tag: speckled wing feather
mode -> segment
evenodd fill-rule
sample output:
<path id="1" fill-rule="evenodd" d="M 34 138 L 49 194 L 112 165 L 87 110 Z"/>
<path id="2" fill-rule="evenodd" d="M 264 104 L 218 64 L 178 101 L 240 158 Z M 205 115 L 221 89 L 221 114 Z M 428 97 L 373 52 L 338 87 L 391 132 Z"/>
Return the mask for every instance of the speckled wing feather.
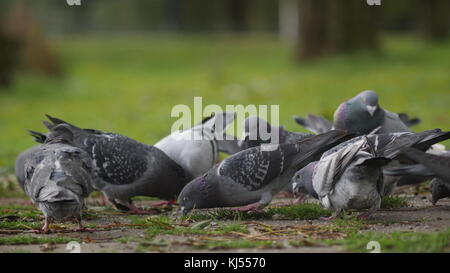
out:
<path id="1" fill-rule="evenodd" d="M 43 123 L 51 132 L 55 125 L 66 124 L 70 126 L 74 135 L 74 142 L 76 146 L 88 152 L 92 160 L 94 167 L 94 171 L 99 178 L 108 183 L 119 185 L 128 184 L 132 183 L 141 177 L 147 169 L 147 155 L 154 147 L 138 142 L 128 137 L 113 133 L 108 133 L 93 129 L 83 129 L 57 118 L 46 115 L 53 124 Z"/>
<path id="2" fill-rule="evenodd" d="M 94 170 L 98 176 L 106 182 L 113 184 L 129 184 L 135 181 L 145 173 L 148 167 L 147 164 L 147 156 L 154 147 L 143 144 L 122 135 L 107 133 L 101 134 L 87 134 L 84 139 L 77 138 L 88 152 L 93 160 Z"/>
<path id="3" fill-rule="evenodd" d="M 229 177 L 236 183 L 240 184 L 249 190 L 254 191 L 260 189 L 270 183 L 274 179 L 284 172 L 288 168 L 289 168 L 293 158 L 299 151 L 295 144 L 285 144 L 283 145 L 278 145 L 277 149 L 269 151 L 261 150 L 261 147 L 256 147 L 248 149 L 238 153 L 231 157 L 224 160 L 220 165 L 218 169 L 218 175 Z"/>

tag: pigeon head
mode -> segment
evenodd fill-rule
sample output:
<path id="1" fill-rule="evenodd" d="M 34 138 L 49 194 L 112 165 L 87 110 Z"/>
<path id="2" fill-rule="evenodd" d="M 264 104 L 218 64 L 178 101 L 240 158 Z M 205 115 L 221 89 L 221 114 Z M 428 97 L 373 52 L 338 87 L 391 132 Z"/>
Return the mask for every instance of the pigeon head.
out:
<path id="1" fill-rule="evenodd" d="M 178 198 L 178 203 L 180 207 L 183 214 L 184 215 L 188 213 L 195 208 L 206 208 L 211 207 L 210 203 L 213 202 L 212 193 L 210 189 L 211 185 L 206 179 L 207 175 L 203 175 L 194 179 L 194 180 L 188 183 L 183 189 L 180 194 Z"/>
<path id="2" fill-rule="evenodd" d="M 361 102 L 364 106 L 367 112 L 373 117 L 375 113 L 379 106 L 378 103 L 378 96 L 374 91 L 370 90 L 366 90 L 357 95 L 357 97 Z"/>
<path id="3" fill-rule="evenodd" d="M 434 206 L 437 202 L 437 201 L 441 199 L 446 197 L 450 197 L 450 185 L 446 183 L 439 179 L 433 179 L 432 184 L 431 182 L 432 203 Z"/>
<path id="4" fill-rule="evenodd" d="M 313 178 L 314 169 L 317 163 L 318 162 L 312 162 L 307 165 L 307 166 L 303 168 L 295 174 L 291 180 L 292 182 L 293 188 L 293 192 L 294 194 L 301 193 L 305 193 L 310 195 L 314 197 L 314 198 L 318 198 L 318 196 L 312 184 Z"/>
<path id="5" fill-rule="evenodd" d="M 374 91 L 366 90 L 349 100 L 339 105 L 334 114 L 334 127 L 337 129 L 344 130 L 350 133 L 368 134 L 381 125 L 384 118 L 384 112 L 378 104 L 378 96 Z"/>

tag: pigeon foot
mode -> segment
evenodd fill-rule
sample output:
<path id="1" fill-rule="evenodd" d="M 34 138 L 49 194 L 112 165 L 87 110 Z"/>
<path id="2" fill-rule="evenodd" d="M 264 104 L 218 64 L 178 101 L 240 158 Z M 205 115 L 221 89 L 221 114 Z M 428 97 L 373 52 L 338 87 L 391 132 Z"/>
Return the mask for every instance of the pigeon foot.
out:
<path id="1" fill-rule="evenodd" d="M 235 211 L 245 212 L 254 211 L 260 211 L 263 207 L 263 205 L 258 202 L 256 202 L 248 205 L 236 208 L 233 208 L 230 210 Z"/>
<path id="2" fill-rule="evenodd" d="M 175 200 L 170 200 L 166 201 L 158 201 L 151 203 L 151 207 L 168 206 L 172 205 L 176 205 L 177 203 L 177 201 Z"/>

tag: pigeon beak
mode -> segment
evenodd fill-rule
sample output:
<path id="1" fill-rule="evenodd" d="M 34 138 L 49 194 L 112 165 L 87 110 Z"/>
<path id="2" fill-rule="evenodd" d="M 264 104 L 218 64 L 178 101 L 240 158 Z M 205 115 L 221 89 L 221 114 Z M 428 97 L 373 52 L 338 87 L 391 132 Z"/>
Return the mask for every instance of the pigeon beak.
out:
<path id="1" fill-rule="evenodd" d="M 377 106 L 375 106 L 367 105 L 366 108 L 370 115 L 373 117 L 376 110 L 377 110 Z"/>

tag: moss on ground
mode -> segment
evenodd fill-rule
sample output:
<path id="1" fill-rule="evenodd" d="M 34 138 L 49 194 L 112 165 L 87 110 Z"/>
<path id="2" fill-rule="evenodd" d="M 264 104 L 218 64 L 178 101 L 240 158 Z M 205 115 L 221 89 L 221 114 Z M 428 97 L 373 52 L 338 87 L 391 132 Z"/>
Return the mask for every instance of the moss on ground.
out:
<path id="1" fill-rule="evenodd" d="M 51 243 L 58 244 L 67 243 L 71 241 L 78 241 L 74 238 L 65 236 L 43 236 L 21 235 L 12 235 L 14 236 L 10 236 L 0 237 L 0 245 L 23 245 L 38 244 Z"/>
<path id="2" fill-rule="evenodd" d="M 404 207 L 407 207 L 409 204 L 407 199 L 403 197 L 395 196 L 387 196 L 382 199 L 381 206 L 382 209 L 396 209 Z"/>
<path id="3" fill-rule="evenodd" d="M 250 220 L 281 219 L 286 220 L 312 220 L 331 215 L 330 211 L 323 208 L 319 204 L 306 203 L 297 205 L 278 207 L 269 207 L 262 211 L 248 212 L 233 211 L 226 208 L 213 210 L 205 212 L 194 212 L 190 215 L 184 217 L 184 219 L 191 219 L 199 221 L 208 219 L 221 220 L 233 220 L 237 221 Z"/>
<path id="4" fill-rule="evenodd" d="M 351 232 L 346 238 L 332 242 L 328 240 L 327 244 L 338 245 L 342 245 L 346 250 L 354 252 L 368 252 L 367 248 L 367 244 L 372 241 L 375 241 L 379 243 L 381 252 L 401 253 L 431 253 L 450 252 L 450 228 L 444 231 L 431 233 L 417 232 L 406 232 L 396 231 L 391 233 L 373 232 L 375 231 L 363 232 Z"/>

